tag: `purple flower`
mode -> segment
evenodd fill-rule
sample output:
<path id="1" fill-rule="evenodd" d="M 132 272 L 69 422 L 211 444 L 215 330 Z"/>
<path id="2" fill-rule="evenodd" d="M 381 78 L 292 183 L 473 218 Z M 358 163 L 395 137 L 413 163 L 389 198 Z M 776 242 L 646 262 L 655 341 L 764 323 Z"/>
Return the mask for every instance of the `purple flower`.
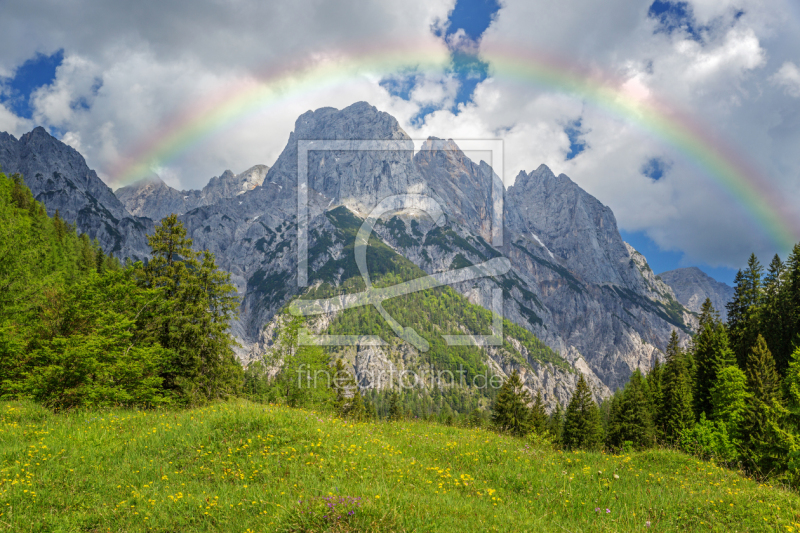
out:
<path id="1" fill-rule="evenodd" d="M 599 512 L 600 510 L 600 508 L 595 508 L 595 512 Z"/>
<path id="2" fill-rule="evenodd" d="M 611 513 L 611 510 L 607 508 L 606 509 L 606 513 Z"/>

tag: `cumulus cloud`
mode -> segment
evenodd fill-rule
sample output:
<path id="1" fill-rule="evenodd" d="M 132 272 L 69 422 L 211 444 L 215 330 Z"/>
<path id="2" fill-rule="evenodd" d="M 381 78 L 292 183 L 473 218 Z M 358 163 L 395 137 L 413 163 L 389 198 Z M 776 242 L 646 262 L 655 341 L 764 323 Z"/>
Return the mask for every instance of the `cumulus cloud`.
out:
<path id="1" fill-rule="evenodd" d="M 649 11 L 651 2 L 575 0 L 567 4 L 542 0 L 505 0 L 485 33 L 476 41 L 461 30 L 438 38 L 430 28 L 443 28 L 455 0 L 364 1 L 271 3 L 243 0 L 230 3 L 195 2 L 189 11 L 184 3 L 152 0 L 126 4 L 94 0 L 71 1 L 7 1 L 0 23 L 0 74 L 9 74 L 32 55 L 65 49 L 54 83 L 33 94 L 34 119 L 26 122 L 0 105 L 0 130 L 22 133 L 36 123 L 59 128 L 65 142 L 79 149 L 106 180 L 113 180 L 121 166 L 164 137 L 171 124 L 203 116 L 203 110 L 233 99 L 251 106 L 235 120 L 223 120 L 219 127 L 199 124 L 187 128 L 189 149 L 151 163 L 173 187 L 198 188 L 227 168 L 238 172 L 256 163 L 271 164 L 282 150 L 298 114 L 323 106 L 344 107 L 362 99 L 395 116 L 412 137 L 503 138 L 505 142 L 505 182 L 510 185 L 520 170 L 531 171 L 543 163 L 567 175 L 614 210 L 622 229 L 645 232 L 664 249 L 684 251 L 688 261 L 739 267 L 752 250 L 765 257 L 780 251 L 743 204 L 680 138 L 698 131 L 707 151 L 720 145 L 750 164 L 776 194 L 790 205 L 800 205 L 800 109 L 800 74 L 796 52 L 800 47 L 800 10 L 795 0 L 687 0 L 678 23 L 667 26 Z M 682 116 L 685 129 L 666 136 L 641 119 L 545 82 L 524 83 L 491 62 L 505 51 L 551 57 L 564 68 L 587 73 L 618 90 L 618 99 L 654 105 L 667 116 Z M 488 62 L 488 78 L 480 82 L 467 103 L 458 99 L 460 78 L 446 67 L 437 72 L 417 68 L 427 52 L 446 55 L 454 49 Z M 387 50 L 397 53 L 393 65 L 400 84 L 412 78 L 401 97 L 385 88 L 386 73 L 351 58 Z M 304 85 L 269 84 L 281 71 L 314 72 L 314 66 L 348 74 L 322 79 L 309 78 Z M 584 150 L 572 159 L 567 126 L 579 122 Z M 669 162 L 658 181 L 643 174 L 653 160 Z M 280 96 L 249 100 L 244 96 L 266 84 Z"/>
<path id="2" fill-rule="evenodd" d="M 793 97 L 800 98 L 800 69 L 793 62 L 787 61 L 781 67 L 770 79 L 772 83 L 782 88 L 785 93 Z"/>

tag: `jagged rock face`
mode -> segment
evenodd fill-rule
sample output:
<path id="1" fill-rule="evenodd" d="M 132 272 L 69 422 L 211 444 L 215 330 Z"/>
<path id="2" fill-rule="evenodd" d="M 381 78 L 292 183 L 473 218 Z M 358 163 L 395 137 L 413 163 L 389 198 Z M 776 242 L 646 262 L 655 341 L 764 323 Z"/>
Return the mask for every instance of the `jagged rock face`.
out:
<path id="1" fill-rule="evenodd" d="M 20 173 L 36 199 L 44 203 L 50 216 L 57 211 L 64 220 L 76 224 L 78 230 L 98 240 L 105 251 L 114 253 L 117 257 L 145 258 L 148 253 L 146 234 L 152 227 L 151 221 L 132 216 L 104 182 L 86 164 L 85 160 L 76 150 L 52 137 L 40 126 L 18 139 L 6 133 L 0 133 L 0 165 L 6 174 Z"/>
<path id="2" fill-rule="evenodd" d="M 228 169 L 220 177 L 213 177 L 202 190 L 179 191 L 167 185 L 157 176 L 152 176 L 128 186 L 116 190 L 115 194 L 128 211 L 137 216 L 147 217 L 153 220 L 159 220 L 174 213 L 180 215 L 201 206 L 213 205 L 224 199 L 240 195 L 262 184 L 269 169 L 266 165 L 257 165 L 236 176 Z"/>
<path id="3" fill-rule="evenodd" d="M 482 160 L 478 165 L 467 157 L 452 140 L 444 141 L 431 136 L 423 145 L 414 158 L 414 163 L 434 193 L 443 200 L 444 208 L 456 223 L 468 228 L 488 241 L 492 242 L 492 228 L 495 198 L 493 196 L 492 182 L 499 179 L 488 164 Z M 500 186 L 497 190 L 502 191 L 504 187 Z"/>
<path id="4" fill-rule="evenodd" d="M 563 174 L 556 176 L 544 164 L 535 171 L 529 174 L 522 171 L 506 194 L 506 224 L 509 230 L 523 237 L 530 237 L 551 253 L 563 260 L 567 268 L 589 284 L 611 284 L 638 291 L 645 287 L 637 269 L 631 263 L 631 257 L 619 233 L 613 212 Z"/>
<path id="5" fill-rule="evenodd" d="M 279 185 L 287 196 L 287 208 L 294 209 L 296 205 L 293 194 L 298 182 L 298 141 L 331 140 L 378 140 L 395 141 L 402 149 L 386 151 L 380 150 L 312 150 L 308 153 L 307 172 L 308 186 L 332 205 L 345 205 L 365 215 L 380 201 L 391 195 L 407 193 L 426 193 L 425 183 L 413 164 L 413 142 L 401 128 L 395 118 L 364 102 L 360 102 L 340 111 L 333 108 L 324 108 L 304 113 L 297 120 L 286 147 L 264 180 Z"/>
<path id="6" fill-rule="evenodd" d="M 715 280 L 696 267 L 690 267 L 677 269 L 659 274 L 659 278 L 673 289 L 678 300 L 688 309 L 698 314 L 706 298 L 710 299 L 713 306 L 719 313 L 723 321 L 727 321 L 727 303 L 731 301 L 734 295 L 734 289 L 726 284 Z"/>
<path id="7" fill-rule="evenodd" d="M 216 253 L 218 265 L 229 271 L 242 299 L 239 318 L 231 327 L 244 346 L 239 354 L 245 361 L 268 349 L 270 336 L 264 329 L 287 302 L 303 290 L 297 283 L 297 226 L 298 140 L 390 140 L 399 142 L 400 150 L 385 151 L 311 150 L 308 157 L 309 241 L 309 270 L 313 273 L 331 269 L 347 250 L 327 214 L 343 204 L 362 218 L 384 197 L 409 192 L 433 195 L 444 207 L 447 222 L 442 228 L 418 211 L 408 210 L 386 216 L 374 230 L 379 238 L 430 275 L 504 256 L 510 260 L 511 270 L 502 276 L 460 283 L 454 288 L 474 303 L 490 308 L 490 288 L 502 286 L 505 318 L 530 331 L 590 379 L 600 397 L 623 385 L 635 368 L 649 369 L 655 357 L 661 357 L 672 329 L 678 328 L 685 343 L 695 317 L 676 301 L 673 291 L 653 275 L 644 258 L 621 240 L 613 213 L 564 175 L 556 176 L 544 165 L 532 173 L 521 172 L 515 184 L 505 192 L 503 248 L 491 247 L 492 191 L 497 177 L 486 163 L 474 164 L 450 141 L 429 140 L 414 157 L 411 141 L 394 118 L 363 102 L 341 110 L 324 108 L 300 116 L 284 150 L 271 168 L 257 167 L 237 176 L 227 171 L 201 191 L 179 192 L 156 180 L 117 191 L 132 211 L 157 218 L 177 211 L 196 247 Z M 565 401 L 575 382 L 542 366 L 532 365 L 525 378 L 530 387 L 544 387 L 549 399 Z M 403 346 L 392 351 L 352 353 L 352 363 L 358 368 L 409 368 L 415 355 Z M 499 372 L 508 373 L 515 363 L 497 351 L 487 350 L 487 363 Z M 68 197 L 78 188 L 63 182 L 63 189 L 52 188 L 50 192 Z M 111 227 L 122 233 L 131 221 L 148 219 L 124 218 Z M 205 199 L 187 210 L 187 198 L 199 198 L 205 193 Z M 334 282 L 341 279 L 342 271 L 329 273 Z"/>

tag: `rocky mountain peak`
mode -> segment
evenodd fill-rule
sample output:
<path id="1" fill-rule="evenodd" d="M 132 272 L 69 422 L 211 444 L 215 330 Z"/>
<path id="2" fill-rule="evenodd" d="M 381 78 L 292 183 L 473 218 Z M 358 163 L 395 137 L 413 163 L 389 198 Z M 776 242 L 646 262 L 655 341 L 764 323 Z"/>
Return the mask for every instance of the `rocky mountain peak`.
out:
<path id="1" fill-rule="evenodd" d="M 706 298 L 710 298 L 713 306 L 719 312 L 722 319 L 727 321 L 727 313 L 726 304 L 733 298 L 734 289 L 728 285 L 712 278 L 697 267 L 687 267 L 661 273 L 658 277 L 674 290 L 677 300 L 691 311 L 699 313 Z"/>
<path id="2" fill-rule="evenodd" d="M 364 102 L 359 102 L 343 109 L 325 108 L 307 112 L 300 116 L 286 146 L 265 180 L 280 185 L 290 204 L 298 181 L 298 141 L 343 140 L 354 141 L 347 150 L 310 149 L 308 153 L 307 178 L 309 187 L 321 195 L 334 205 L 346 205 L 360 212 L 367 212 L 383 198 L 392 195 L 410 192 L 422 192 L 425 188 L 423 180 L 413 165 L 413 143 L 394 117 Z M 374 141 L 386 140 L 399 141 L 398 150 L 370 150 L 358 149 L 360 141 Z"/>
<path id="3" fill-rule="evenodd" d="M 137 216 L 147 217 L 153 220 L 158 220 L 173 213 L 180 215 L 201 206 L 212 205 L 222 200 L 242 194 L 262 184 L 269 169 L 267 165 L 256 165 L 238 175 L 227 169 L 219 176 L 212 177 L 207 185 L 201 190 L 178 191 L 165 183 L 156 175 L 149 176 L 128 186 L 116 190 L 116 195 L 129 211 Z"/>
<path id="4" fill-rule="evenodd" d="M 44 203 L 51 216 L 57 210 L 63 219 L 76 224 L 79 231 L 99 240 L 105 250 L 119 256 L 135 258 L 146 257 L 147 249 L 145 237 L 146 223 L 136 219 L 129 213 L 109 188 L 87 164 L 83 156 L 74 149 L 52 136 L 43 127 L 38 127 L 21 136 L 19 140 L 8 134 L 0 135 L 0 165 L 3 171 L 9 174 L 19 172 L 36 199 Z"/>
<path id="5" fill-rule="evenodd" d="M 445 211 L 460 224 L 466 226 L 480 234 L 486 241 L 491 241 L 493 204 L 497 199 L 493 197 L 493 181 L 500 179 L 484 161 L 477 164 L 464 154 L 452 139 L 444 140 L 430 136 L 423 144 L 420 150 L 414 157 L 414 164 L 433 192 L 442 199 Z M 500 184 L 496 189 L 502 192 L 504 187 Z"/>

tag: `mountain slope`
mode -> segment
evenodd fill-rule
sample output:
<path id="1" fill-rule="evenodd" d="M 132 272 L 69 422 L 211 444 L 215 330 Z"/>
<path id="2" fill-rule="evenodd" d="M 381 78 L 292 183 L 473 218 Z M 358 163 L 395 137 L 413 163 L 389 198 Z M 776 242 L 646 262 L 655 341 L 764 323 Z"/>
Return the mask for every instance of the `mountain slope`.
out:
<path id="1" fill-rule="evenodd" d="M 105 251 L 114 253 L 117 257 L 144 258 L 149 254 L 145 234 L 153 228 L 151 221 L 131 215 L 108 187 L 86 163 L 83 157 L 75 150 L 51 136 L 40 126 L 17 139 L 11 135 L 0 132 L 0 166 L 6 174 L 20 173 L 36 199 L 44 203 L 50 216 L 54 215 L 57 210 L 61 218 L 76 225 L 79 231 L 97 239 Z"/>
<path id="2" fill-rule="evenodd" d="M 728 285 L 712 278 L 696 267 L 690 267 L 677 269 L 659 274 L 659 278 L 672 288 L 678 300 L 687 308 L 696 313 L 700 312 L 702 305 L 706 298 L 710 298 L 714 308 L 718 310 L 722 319 L 727 321 L 727 313 L 726 304 L 733 298 L 734 289 Z"/>
<path id="3" fill-rule="evenodd" d="M 411 140 L 394 118 L 362 101 L 341 110 L 326 107 L 300 115 L 282 153 L 257 186 L 226 198 L 238 189 L 218 186 L 233 181 L 229 172 L 218 179 L 214 189 L 222 189 L 217 202 L 192 208 L 179 216 L 197 248 L 215 252 L 219 266 L 229 271 L 242 299 L 239 318 L 232 327 L 243 346 L 239 356 L 250 359 L 269 347 L 270 335 L 265 329 L 288 302 L 309 290 L 298 285 L 298 227 L 297 223 L 298 141 L 341 140 L 389 140 L 395 149 L 365 150 L 309 150 L 307 162 L 308 229 L 308 278 L 313 290 L 326 283 L 333 291 L 359 276 L 353 265 L 341 217 L 332 215 L 342 208 L 361 221 L 382 199 L 401 194 L 424 195 L 439 204 L 444 216 L 436 220 L 418 209 L 414 196 L 400 202 L 374 226 L 375 241 L 420 272 L 435 275 L 504 257 L 510 264 L 509 271 L 452 284 L 452 289 L 473 305 L 491 308 L 493 288 L 502 290 L 504 319 L 537 337 L 573 367 L 588 375 L 602 395 L 625 383 L 634 368 L 649 369 L 655 357 L 661 357 L 672 329 L 678 330 L 684 343 L 696 317 L 678 302 L 672 289 L 654 277 L 644 258 L 621 240 L 613 213 L 566 176 L 555 176 L 546 166 L 521 174 L 505 194 L 504 210 L 496 217 L 491 192 L 500 181 L 486 162 L 473 162 L 451 141 L 429 140 L 416 155 Z M 124 199 L 144 199 L 130 208 L 156 216 L 184 201 L 180 193 L 157 181 L 118 191 Z M 395 354 L 371 346 L 369 359 L 423 361 L 404 342 Z M 503 247 L 491 246 L 492 223 L 503 219 Z M 451 328 L 453 324 L 447 321 L 438 327 Z M 68 184 L 60 193 L 69 196 Z"/>

